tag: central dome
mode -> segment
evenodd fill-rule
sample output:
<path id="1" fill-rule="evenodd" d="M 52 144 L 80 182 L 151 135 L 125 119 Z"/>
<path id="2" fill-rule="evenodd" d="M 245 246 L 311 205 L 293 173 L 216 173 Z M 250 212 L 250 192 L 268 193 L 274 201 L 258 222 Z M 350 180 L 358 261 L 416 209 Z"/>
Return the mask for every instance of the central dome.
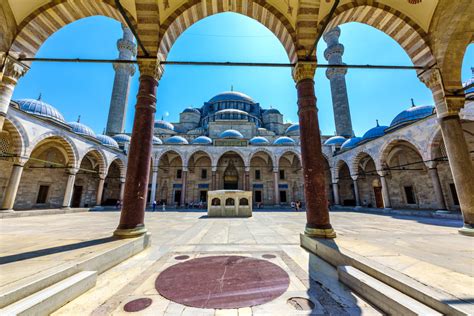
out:
<path id="1" fill-rule="evenodd" d="M 240 92 L 232 91 L 227 91 L 219 94 L 215 96 L 209 100 L 209 103 L 212 103 L 224 101 L 242 101 L 246 102 L 255 103 L 253 99 L 247 95 Z"/>

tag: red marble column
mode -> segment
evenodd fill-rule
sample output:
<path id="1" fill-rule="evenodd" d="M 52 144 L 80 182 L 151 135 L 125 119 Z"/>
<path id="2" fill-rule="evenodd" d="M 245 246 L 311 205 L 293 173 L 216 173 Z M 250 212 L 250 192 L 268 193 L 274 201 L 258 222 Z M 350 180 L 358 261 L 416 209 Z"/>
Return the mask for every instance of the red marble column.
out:
<path id="1" fill-rule="evenodd" d="M 319 124 L 317 114 L 316 99 L 313 80 L 316 64 L 305 63 L 305 64 L 298 63 L 294 70 L 294 74 L 298 97 L 298 112 L 300 128 L 300 136 L 304 182 L 307 222 L 305 230 L 305 234 L 312 237 L 325 238 L 335 238 L 336 235 L 330 223 L 324 168 L 324 159 L 322 153 Z"/>
<path id="2" fill-rule="evenodd" d="M 129 152 L 123 204 L 119 226 L 114 233 L 115 236 L 122 238 L 135 237 L 146 233 L 144 222 L 144 218 L 151 160 L 154 118 L 154 114 L 156 109 L 156 93 L 158 82 L 156 78 L 156 65 L 148 64 L 139 66 L 141 72 L 139 89 L 135 111 L 134 121 Z"/>

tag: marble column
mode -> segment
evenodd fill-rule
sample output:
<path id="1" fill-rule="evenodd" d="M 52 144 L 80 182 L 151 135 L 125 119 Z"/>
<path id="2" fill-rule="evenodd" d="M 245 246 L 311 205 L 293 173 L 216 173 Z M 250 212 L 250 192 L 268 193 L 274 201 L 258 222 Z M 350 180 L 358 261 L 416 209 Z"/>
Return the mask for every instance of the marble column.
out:
<path id="1" fill-rule="evenodd" d="M 105 181 L 106 175 L 99 175 L 99 181 L 97 190 L 96 195 L 96 206 L 101 206 L 102 204 L 103 194 Z"/>
<path id="2" fill-rule="evenodd" d="M 78 170 L 76 169 L 70 169 L 66 172 L 68 172 L 68 178 L 65 192 L 62 205 L 62 208 L 70 208 L 72 196 L 74 191 L 75 177 Z"/>
<path id="3" fill-rule="evenodd" d="M 391 208 L 390 196 L 389 191 L 388 185 L 386 179 L 386 173 L 381 173 L 380 176 L 380 180 L 382 188 L 382 197 L 384 205 L 384 208 Z"/>
<path id="4" fill-rule="evenodd" d="M 334 199 L 334 204 L 336 205 L 340 205 L 340 198 L 339 191 L 339 187 L 337 182 L 336 182 L 332 183 L 332 184 Z"/>
<path id="5" fill-rule="evenodd" d="M 0 79 L 1 77 L 0 84 L 0 132 L 3 131 L 3 127 L 6 116 L 15 87 L 19 78 L 25 74 L 29 69 L 29 67 L 17 61 L 9 56 L 5 56 L 7 57 L 0 58 Z M 3 62 L 4 64 L 3 69 L 1 68 Z"/>
<path id="6" fill-rule="evenodd" d="M 250 171 L 248 167 L 246 167 L 244 175 L 245 183 L 244 190 L 246 191 L 250 191 Z"/>
<path id="7" fill-rule="evenodd" d="M 301 153 L 303 169 L 307 222 L 305 230 L 305 234 L 309 236 L 323 238 L 335 238 L 336 234 L 330 223 L 324 170 L 325 166 L 322 151 L 320 133 L 313 80 L 316 67 L 316 62 L 298 62 L 293 70 L 293 74 L 296 84 L 298 99 L 298 111 L 300 130 Z"/>
<path id="8" fill-rule="evenodd" d="M 278 175 L 279 177 L 279 171 L 278 169 L 274 169 L 273 171 L 274 177 L 274 205 L 276 206 L 280 206 L 279 195 L 279 180 Z"/>
<path id="9" fill-rule="evenodd" d="M 152 173 L 151 190 L 150 203 L 152 206 L 154 200 L 155 202 L 156 200 L 156 190 L 158 171 L 158 167 L 152 167 Z"/>
<path id="10" fill-rule="evenodd" d="M 432 69 L 424 72 L 420 76 L 420 80 L 425 83 L 432 92 L 436 107 L 436 111 L 449 163 L 463 216 L 464 226 L 459 231 L 462 235 L 474 236 L 474 167 L 472 162 L 462 126 L 460 120 L 459 113 L 460 109 L 464 107 L 466 97 L 462 94 L 452 95 L 446 95 L 445 87 L 446 81 L 444 83 L 440 69 Z M 449 80 L 448 84 L 452 83 Z"/>
<path id="11" fill-rule="evenodd" d="M 121 177 L 120 180 L 120 193 L 119 198 L 122 203 L 124 198 L 125 182 L 125 178 Z"/>
<path id="12" fill-rule="evenodd" d="M 154 116 L 156 109 L 156 92 L 159 79 L 163 71 L 162 67 L 156 64 L 156 61 L 147 60 L 145 61 L 139 61 L 139 69 L 141 73 L 133 126 L 127 168 L 123 207 L 121 213 L 120 222 L 114 233 L 115 236 L 122 238 L 135 237 L 146 233 L 146 229 L 144 223 L 144 219 L 146 204 L 146 197 L 148 188 L 152 149 L 152 142 L 154 122 Z"/>
<path id="13" fill-rule="evenodd" d="M 213 169 L 212 172 L 211 191 L 212 190 L 217 190 L 217 171 Z"/>
<path id="14" fill-rule="evenodd" d="M 439 177 L 438 171 L 436 165 L 429 167 L 428 169 L 428 174 L 429 174 L 432 181 L 432 183 L 434 191 L 437 204 L 436 207 L 440 210 L 446 210 L 446 206 L 442 189 L 441 183 Z"/>
<path id="15" fill-rule="evenodd" d="M 23 170 L 23 164 L 16 163 L 12 167 L 12 169 L 5 192 L 4 197 L 2 204 L 1 210 L 8 211 L 13 211 L 13 208 L 20 182 Z"/>
<path id="16" fill-rule="evenodd" d="M 187 168 L 183 168 L 182 175 L 182 185 L 181 200 L 180 202 L 182 206 L 185 206 L 186 201 L 187 181 L 187 172 L 188 174 Z"/>
<path id="17" fill-rule="evenodd" d="M 353 177 L 353 184 L 354 192 L 356 207 L 360 207 L 361 206 L 360 197 L 359 189 L 358 184 L 358 180 L 356 176 L 354 179 Z"/>

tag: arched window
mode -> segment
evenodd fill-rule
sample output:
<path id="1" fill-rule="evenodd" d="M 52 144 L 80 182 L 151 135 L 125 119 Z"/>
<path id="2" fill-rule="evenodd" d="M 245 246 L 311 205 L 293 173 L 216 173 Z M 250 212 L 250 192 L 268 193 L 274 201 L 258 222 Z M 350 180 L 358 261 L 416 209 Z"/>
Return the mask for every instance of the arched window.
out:
<path id="1" fill-rule="evenodd" d="M 235 204 L 235 200 L 232 198 L 227 198 L 226 200 L 226 204 L 224 205 L 229 206 L 234 206 Z"/>
<path id="2" fill-rule="evenodd" d="M 221 202 L 219 198 L 214 198 L 212 201 L 212 206 L 220 206 L 221 204 Z"/>
<path id="3" fill-rule="evenodd" d="M 243 206 L 249 205 L 248 199 L 246 198 L 241 198 L 239 202 L 240 205 L 245 205 Z"/>

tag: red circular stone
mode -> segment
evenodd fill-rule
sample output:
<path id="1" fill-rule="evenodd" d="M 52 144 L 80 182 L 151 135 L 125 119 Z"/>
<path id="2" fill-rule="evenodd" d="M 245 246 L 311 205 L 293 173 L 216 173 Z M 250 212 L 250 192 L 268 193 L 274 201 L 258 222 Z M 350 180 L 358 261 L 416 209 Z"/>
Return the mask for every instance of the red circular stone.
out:
<path id="1" fill-rule="evenodd" d="M 289 275 L 278 266 L 265 260 L 239 256 L 214 256 L 194 259 L 171 266 L 162 272 L 155 281 L 155 287 L 160 294 L 170 300 L 188 306 L 200 308 L 223 309 L 232 309 L 259 305 L 273 300 L 283 294 L 289 286 Z"/>
<path id="2" fill-rule="evenodd" d="M 144 310 L 152 304 L 152 299 L 148 298 L 140 298 L 131 301 L 124 305 L 123 309 L 127 312 L 136 312 Z"/>

